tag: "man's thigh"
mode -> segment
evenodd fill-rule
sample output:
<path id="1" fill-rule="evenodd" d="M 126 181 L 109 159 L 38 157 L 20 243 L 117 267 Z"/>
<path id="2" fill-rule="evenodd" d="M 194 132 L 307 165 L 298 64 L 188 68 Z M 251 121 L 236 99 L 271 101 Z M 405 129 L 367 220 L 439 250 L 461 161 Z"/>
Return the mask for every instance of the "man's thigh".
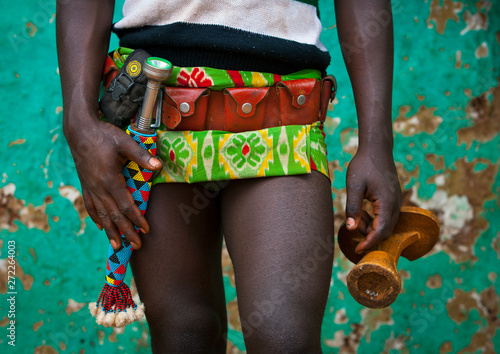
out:
<path id="1" fill-rule="evenodd" d="M 323 175 L 314 172 L 307 175 L 232 181 L 221 194 L 222 223 L 226 242 L 234 267 L 239 309 L 247 348 L 258 350 L 302 350 L 310 352 L 319 351 L 321 324 L 329 290 L 333 259 L 334 243 L 333 210 L 330 183 Z"/>
<path id="2" fill-rule="evenodd" d="M 223 344 L 211 342 L 219 340 L 226 331 L 226 315 L 223 284 L 221 270 L 221 251 L 222 237 L 220 229 L 220 219 L 217 193 L 208 190 L 197 184 L 165 184 L 153 186 L 146 217 L 150 226 L 150 232 L 142 237 L 143 245 L 141 249 L 133 252 L 131 263 L 139 294 L 146 307 L 146 314 L 150 329 L 153 349 L 162 348 L 194 350 L 198 347 Z"/>

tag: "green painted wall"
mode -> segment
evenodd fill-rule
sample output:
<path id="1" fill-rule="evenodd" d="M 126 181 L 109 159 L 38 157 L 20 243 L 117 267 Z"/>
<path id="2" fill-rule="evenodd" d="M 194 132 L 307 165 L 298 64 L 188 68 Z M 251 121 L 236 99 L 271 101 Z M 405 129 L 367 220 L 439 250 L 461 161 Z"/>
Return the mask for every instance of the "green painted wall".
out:
<path id="1" fill-rule="evenodd" d="M 337 250 L 331 292 L 324 320 L 323 345 L 324 352 L 341 353 L 494 353 L 500 346 L 498 310 L 500 286 L 496 271 L 500 268 L 500 180 L 499 176 L 500 120 L 500 10 L 497 2 L 464 0 L 402 1 L 393 1 L 395 28 L 395 68 L 393 113 L 395 133 L 395 153 L 406 205 L 416 205 L 433 210 L 439 217 L 442 227 L 441 240 L 429 256 L 415 262 L 400 261 L 404 290 L 392 307 L 380 310 L 364 309 L 352 299 L 346 288 L 345 279 L 352 265 Z M 146 322 L 141 322 L 116 331 L 97 326 L 86 309 L 87 303 L 95 300 L 103 284 L 107 239 L 92 223 L 84 211 L 73 163 L 62 132 L 62 111 L 55 43 L 55 0 L 30 0 L 21 2 L 9 2 L 0 15 L 0 52 L 2 56 L 2 97 L 5 101 L 0 110 L 0 130 L 5 133 L 0 151 L 0 352 L 39 353 L 78 353 L 149 352 Z M 333 61 L 329 71 L 337 76 L 339 84 L 338 99 L 330 109 L 326 126 L 337 227 L 343 219 L 345 169 L 356 148 L 356 125 L 352 94 L 337 42 L 333 7 L 328 0 L 320 0 L 321 12 L 324 22 L 324 41 L 332 51 Z M 230 324 L 228 353 L 245 350 L 239 328 L 231 266 L 226 255 L 224 264 Z M 9 243 L 15 245 L 16 276 L 15 281 L 16 348 L 8 345 L 9 296 L 8 279 Z"/>

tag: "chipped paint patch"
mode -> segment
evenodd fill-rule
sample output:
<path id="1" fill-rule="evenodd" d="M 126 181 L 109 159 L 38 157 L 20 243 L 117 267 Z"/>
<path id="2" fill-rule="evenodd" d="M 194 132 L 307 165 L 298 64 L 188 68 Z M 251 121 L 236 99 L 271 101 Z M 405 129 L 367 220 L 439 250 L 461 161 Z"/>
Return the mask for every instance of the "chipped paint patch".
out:
<path id="1" fill-rule="evenodd" d="M 387 354 L 392 353 L 393 349 L 398 351 L 398 353 L 405 354 L 410 353 L 409 348 L 407 348 L 406 343 L 410 338 L 409 336 L 404 335 L 400 335 L 397 337 L 395 337 L 394 332 L 391 332 L 391 336 L 390 337 L 386 339 L 384 349 L 382 353 L 383 354 Z"/>
<path id="2" fill-rule="evenodd" d="M 66 314 L 69 316 L 73 313 L 78 311 L 83 307 L 87 305 L 87 303 L 79 303 L 74 300 L 70 298 L 69 300 L 68 298 L 68 303 L 65 309 Z"/>
<path id="3" fill-rule="evenodd" d="M 462 52 L 461 50 L 457 50 L 455 54 L 455 67 L 456 69 L 460 69 L 462 65 Z"/>
<path id="4" fill-rule="evenodd" d="M 393 309 L 390 307 L 379 309 L 373 309 L 365 308 L 361 310 L 361 315 L 362 319 L 361 323 L 366 327 L 364 335 L 365 335 L 367 344 L 371 342 L 371 333 L 379 329 L 383 325 L 390 325 L 394 324 L 392 317 Z"/>
<path id="5" fill-rule="evenodd" d="M 472 162 L 468 162 L 464 159 L 460 159 L 455 162 L 454 168 L 449 168 L 444 172 L 446 185 L 437 185 L 437 189 L 430 199 L 424 200 L 418 198 L 415 185 L 411 200 L 416 205 L 433 211 L 438 216 L 441 226 L 441 233 L 440 240 L 432 252 L 437 252 L 441 249 L 457 262 L 472 261 L 477 261 L 474 251 L 474 246 L 481 233 L 488 228 L 488 222 L 481 214 L 485 201 L 496 199 L 492 189 L 494 179 L 498 172 L 498 163 L 494 164 L 484 159 L 477 159 Z M 486 166 L 480 170 L 476 170 L 478 163 Z M 428 183 L 432 183 L 439 175 L 429 179 Z"/>
<path id="6" fill-rule="evenodd" d="M 439 155 L 434 154 L 430 153 L 432 154 L 427 154 L 425 157 L 428 162 L 432 165 L 433 165 L 435 171 L 439 171 L 444 169 L 445 167 L 444 161 L 444 157 Z"/>
<path id="7" fill-rule="evenodd" d="M 341 142 L 342 148 L 345 152 L 351 155 L 353 155 L 357 152 L 358 146 L 358 130 L 353 128 L 347 128 L 342 131 L 340 135 Z"/>
<path id="8" fill-rule="evenodd" d="M 72 203 L 74 208 L 77 212 L 81 222 L 80 229 L 77 235 L 83 234 L 86 224 L 85 219 L 88 215 L 84 203 L 83 198 L 79 190 L 72 186 L 68 185 L 63 185 L 58 188 L 59 194 L 64 198 L 68 199 Z"/>
<path id="9" fill-rule="evenodd" d="M 328 134 L 333 134 L 335 130 L 338 126 L 340 124 L 341 118 L 339 117 L 331 117 L 327 116 L 324 123 L 324 131 Z"/>
<path id="10" fill-rule="evenodd" d="M 334 323 L 339 324 L 343 324 L 348 322 L 348 319 L 346 315 L 346 311 L 345 308 L 342 308 L 335 312 Z"/>
<path id="11" fill-rule="evenodd" d="M 31 247 L 30 246 L 29 251 L 33 258 L 34 263 L 36 263 L 36 257 L 35 250 Z"/>
<path id="12" fill-rule="evenodd" d="M 442 278 L 440 274 L 438 273 L 434 274 L 436 275 L 430 276 L 429 276 L 427 280 L 426 285 L 429 289 L 437 289 L 442 287 Z"/>
<path id="13" fill-rule="evenodd" d="M 480 0 L 475 3 L 476 13 L 472 14 L 470 10 L 466 10 L 463 16 L 463 20 L 466 24 L 466 27 L 459 33 L 464 36 L 467 32 L 472 31 L 487 30 L 488 26 L 488 13 L 491 9 L 492 5 L 491 1 L 484 1 Z"/>
<path id="14" fill-rule="evenodd" d="M 228 252 L 226 247 L 224 244 L 222 251 L 222 260 L 221 258 L 222 265 L 223 275 L 228 278 L 230 282 L 233 287 L 235 286 L 235 279 L 233 266 Z"/>
<path id="15" fill-rule="evenodd" d="M 16 145 L 21 145 L 25 143 L 26 141 L 26 139 L 22 139 L 20 138 L 10 142 L 8 146 L 9 146 L 9 148 Z"/>
<path id="16" fill-rule="evenodd" d="M 30 290 L 33 284 L 34 278 L 30 275 L 25 273 L 23 269 L 19 263 L 16 258 L 14 266 L 16 271 L 15 276 L 21 281 L 24 290 Z M 8 267 L 9 263 L 7 263 L 7 259 L 0 259 L 0 293 L 4 295 L 7 291 Z"/>
<path id="17" fill-rule="evenodd" d="M 496 251 L 498 259 L 500 259 L 500 231 L 495 235 L 497 236 L 492 239 L 491 244 L 492 249 Z"/>
<path id="18" fill-rule="evenodd" d="M 440 346 L 439 354 L 447 354 L 452 352 L 453 350 L 452 342 L 448 341 L 444 343 Z"/>
<path id="19" fill-rule="evenodd" d="M 35 322 L 33 325 L 33 331 L 36 332 L 38 331 L 40 327 L 44 324 L 44 321 L 37 321 L 39 322 Z"/>
<path id="20" fill-rule="evenodd" d="M 473 334 L 469 345 L 458 352 L 463 353 L 475 352 L 482 348 L 486 352 L 494 353 L 494 347 L 493 338 L 496 334 L 497 328 L 500 324 L 500 319 L 498 318 L 499 310 L 499 297 L 494 287 L 491 286 L 479 293 L 475 289 L 467 292 L 460 289 L 454 289 L 454 296 L 446 305 L 448 315 L 455 323 L 460 324 L 468 319 L 472 310 L 477 311 L 479 317 L 486 321 L 486 325 Z"/>
<path id="21" fill-rule="evenodd" d="M 427 20 L 427 28 L 435 28 L 438 33 L 442 35 L 444 32 L 448 21 L 451 20 L 457 22 L 459 21 L 458 14 L 462 10 L 463 6 L 462 2 L 454 2 L 451 0 L 443 0 L 443 4 L 441 6 L 439 0 L 432 0 L 430 7 L 430 12 L 429 16 Z"/>
<path id="22" fill-rule="evenodd" d="M 32 22 L 27 22 L 26 25 L 26 30 L 28 34 L 30 37 L 34 37 L 38 30 L 37 26 Z"/>
<path id="23" fill-rule="evenodd" d="M 231 328 L 237 331 L 241 331 L 242 327 L 241 326 L 239 315 L 238 305 L 236 300 L 228 302 L 227 306 L 228 316 L 228 322 Z"/>
<path id="24" fill-rule="evenodd" d="M 42 205 L 36 207 L 31 204 L 26 205 L 25 201 L 16 198 L 14 195 L 16 187 L 13 183 L 10 183 L 0 189 L 0 229 L 5 229 L 10 232 L 14 232 L 18 230 L 17 221 L 23 224 L 28 228 L 35 228 L 47 232 L 51 229 L 48 223 L 48 216 L 46 213 L 46 205 L 53 203 L 51 195 L 46 197 Z"/>
<path id="25" fill-rule="evenodd" d="M 330 340 L 325 340 L 325 344 L 333 348 L 339 348 L 339 353 L 357 353 L 358 348 L 363 337 L 364 330 L 364 326 L 360 324 L 355 323 L 350 325 L 351 331 L 347 336 L 344 331 L 340 330 L 334 333 L 334 338 Z"/>
<path id="26" fill-rule="evenodd" d="M 434 114 L 437 108 L 438 107 L 427 107 L 422 104 L 415 115 L 409 117 L 405 116 L 410 112 L 410 106 L 404 106 L 400 107 L 399 114 L 393 123 L 394 131 L 403 135 L 404 136 L 412 136 L 419 133 L 424 132 L 428 134 L 432 134 L 435 133 L 438 127 L 442 122 L 443 118 Z"/>
<path id="27" fill-rule="evenodd" d="M 475 52 L 475 57 L 478 59 L 484 58 L 488 57 L 489 53 L 489 51 L 488 46 L 486 42 L 482 42 L 478 47 Z"/>
<path id="28" fill-rule="evenodd" d="M 470 148 L 473 142 L 480 142 L 482 143 L 490 141 L 496 137 L 500 132 L 500 85 L 497 85 L 493 90 L 482 93 L 480 96 L 472 98 L 466 108 L 466 112 L 472 123 L 471 127 L 460 128 L 457 132 L 458 139 L 457 144 L 465 143 L 468 149 Z M 489 100 L 490 92 L 492 97 L 491 101 Z"/>

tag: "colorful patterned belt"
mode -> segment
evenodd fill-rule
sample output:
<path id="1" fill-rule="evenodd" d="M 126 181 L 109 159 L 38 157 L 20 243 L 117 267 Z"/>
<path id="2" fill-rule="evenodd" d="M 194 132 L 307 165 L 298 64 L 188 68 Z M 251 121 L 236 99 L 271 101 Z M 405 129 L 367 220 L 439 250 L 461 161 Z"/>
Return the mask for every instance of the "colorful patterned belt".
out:
<path id="1" fill-rule="evenodd" d="M 305 174 L 315 170 L 329 178 L 326 146 L 321 122 L 326 114 L 329 100 L 334 98 L 336 83 L 333 77 L 322 78 L 318 70 L 305 70 L 287 75 L 218 69 L 201 67 L 187 68 L 174 67 L 172 76 L 165 84 L 160 110 L 163 122 L 158 130 L 158 153 L 164 164 L 163 169 L 154 177 L 153 184 L 175 182 L 191 183 L 235 179 Z M 108 84 L 133 50 L 119 47 L 106 62 L 104 85 Z"/>
<path id="2" fill-rule="evenodd" d="M 335 95 L 336 83 L 333 76 L 328 76 L 321 80 L 321 74 L 316 70 L 305 70 L 287 75 L 217 69 L 201 67 L 187 68 L 174 67 L 171 78 L 164 85 L 162 99 L 158 100 L 159 104 L 157 114 L 161 114 L 161 121 L 168 130 L 187 131 L 219 130 L 229 132 L 242 132 L 281 126 L 310 124 L 317 121 L 324 121 L 329 103 Z M 104 83 L 109 83 L 133 49 L 117 48 L 106 63 Z"/>

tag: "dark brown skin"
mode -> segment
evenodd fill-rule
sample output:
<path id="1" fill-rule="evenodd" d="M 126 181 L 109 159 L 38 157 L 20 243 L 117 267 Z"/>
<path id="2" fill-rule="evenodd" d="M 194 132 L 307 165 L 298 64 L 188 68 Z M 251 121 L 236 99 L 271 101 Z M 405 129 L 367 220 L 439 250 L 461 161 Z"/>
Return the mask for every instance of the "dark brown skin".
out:
<path id="1" fill-rule="evenodd" d="M 74 158 L 81 185 L 85 205 L 90 217 L 100 229 L 104 229 L 113 247 L 117 248 L 121 245 L 119 231 L 121 230 L 135 249 L 141 248 L 141 240 L 133 226 L 135 225 L 145 233 L 149 232 L 149 225 L 135 204 L 125 185 L 121 170 L 127 159 L 135 161 L 143 167 L 152 170 L 161 170 L 161 162 L 139 146 L 124 132 L 111 124 L 102 122 L 98 118 L 98 96 L 104 61 L 108 48 L 114 5 L 114 1 L 88 0 L 78 1 L 58 1 L 56 22 L 59 65 L 63 95 L 64 115 L 63 130 Z"/>
<path id="2" fill-rule="evenodd" d="M 347 173 L 347 198 L 346 207 L 347 225 L 350 230 L 358 229 L 366 235 L 366 240 L 357 245 L 356 252 L 361 253 L 375 246 L 389 236 L 398 220 L 402 199 L 402 195 L 392 154 L 393 145 L 391 112 L 393 69 L 393 31 L 390 1 L 385 0 L 361 1 L 345 1 L 335 1 L 339 40 L 353 88 L 358 118 L 359 132 L 359 149 L 349 165 Z M 362 208 L 363 198 L 372 202 L 375 216 L 373 220 Z"/>
<path id="3" fill-rule="evenodd" d="M 210 352 L 225 353 L 227 324 L 221 268 L 221 248 L 223 235 L 234 266 L 238 304 L 247 350 L 251 353 L 317 353 L 321 351 L 320 330 L 327 299 L 333 259 L 333 210 L 329 180 L 317 172 L 305 175 L 230 181 L 186 221 L 180 211 L 180 205 L 197 206 L 196 197 L 207 192 L 202 184 L 158 184 L 153 187 L 146 218 L 142 217 L 125 186 L 120 170 L 128 158 L 151 170 L 160 170 L 161 164 L 118 128 L 98 120 L 98 89 L 109 39 L 114 1 L 61 1 L 57 5 L 57 40 L 64 105 L 64 132 L 75 160 L 86 207 L 92 220 L 105 231 L 113 246 L 119 246 L 119 228 L 136 249 L 144 245 L 140 252 L 134 252 L 131 261 L 139 293 L 145 304 L 153 352 Z M 339 37 L 354 91 L 359 123 L 359 149 L 349 166 L 347 176 L 347 214 L 351 229 L 357 228 L 369 236 L 357 248 L 361 253 L 388 237 L 397 220 L 402 197 L 392 154 L 391 102 L 392 82 L 392 20 L 385 24 L 360 47 L 356 30 L 373 19 L 373 12 L 390 9 L 388 0 L 336 1 Z M 374 203 L 375 220 L 361 209 L 364 197 Z M 134 224 L 142 230 L 142 241 L 134 230 Z"/>

